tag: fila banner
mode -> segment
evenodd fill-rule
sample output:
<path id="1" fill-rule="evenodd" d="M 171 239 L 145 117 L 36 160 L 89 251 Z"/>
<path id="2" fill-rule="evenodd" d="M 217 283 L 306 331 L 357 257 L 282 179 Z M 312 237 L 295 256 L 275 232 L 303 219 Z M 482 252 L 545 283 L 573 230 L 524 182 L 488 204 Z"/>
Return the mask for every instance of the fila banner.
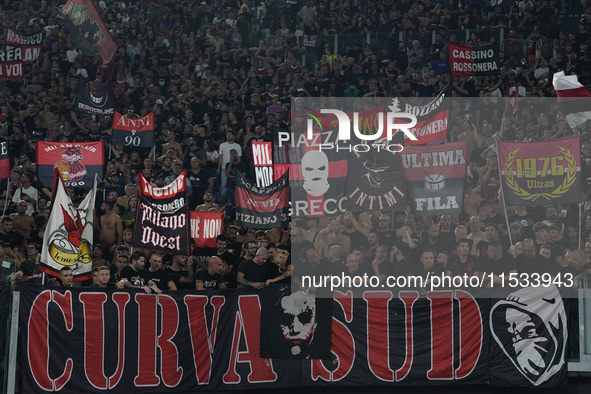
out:
<path id="1" fill-rule="evenodd" d="M 89 83 L 81 74 L 79 77 L 77 91 L 74 108 L 75 111 L 83 113 L 89 113 L 101 115 L 111 115 L 114 113 L 115 97 L 112 84 L 108 82 L 103 84 Z"/>
<path id="2" fill-rule="evenodd" d="M 112 133 L 112 144 L 117 145 L 131 147 L 152 147 L 154 143 L 154 113 L 152 112 L 144 117 L 136 119 L 133 119 L 126 117 L 115 111 L 113 116 Z"/>
<path id="3" fill-rule="evenodd" d="M 496 48 L 491 44 L 480 46 L 475 46 L 463 44 L 457 44 L 449 42 L 449 51 L 451 72 L 453 77 L 476 76 L 498 74 L 500 68 L 497 62 L 498 56 Z"/>
<path id="4" fill-rule="evenodd" d="M 8 150 L 8 142 L 3 140 L 0 144 L 0 179 L 6 179 L 10 177 L 10 160 Z"/>
<path id="5" fill-rule="evenodd" d="M 86 56 L 95 57 L 101 56 L 104 63 L 108 63 L 112 58 L 117 49 L 117 47 L 110 34 L 103 22 L 94 4 L 91 0 L 69 0 L 60 9 L 70 33 L 71 42 Z"/>
<path id="6" fill-rule="evenodd" d="M 187 204 L 174 211 L 162 211 L 152 205 L 143 195 L 139 194 L 138 202 L 132 246 L 137 248 L 150 250 L 164 253 L 189 255 L 190 251 L 189 236 L 189 224 L 190 220 L 189 213 L 189 209 Z"/>
<path id="7" fill-rule="evenodd" d="M 407 147 L 399 154 L 403 172 L 409 192 L 412 211 L 419 216 L 428 216 L 461 213 L 463 205 L 465 179 L 469 154 L 467 141 L 457 143 L 433 146 L 415 147 Z"/>
<path id="8" fill-rule="evenodd" d="M 289 187 L 288 183 L 289 172 L 284 174 L 281 178 L 265 188 L 260 188 L 252 184 L 240 174 L 238 172 L 236 178 L 237 184 L 236 189 L 236 225 L 242 227 L 258 230 L 262 230 L 280 227 L 287 227 L 289 224 Z"/>
<path id="9" fill-rule="evenodd" d="M 581 177 L 580 158 L 580 147 L 579 136 L 550 142 L 520 143 L 498 141 L 499 162 L 501 171 L 502 187 L 506 200 L 506 205 L 529 205 L 578 204 L 580 200 Z"/>
<path id="10" fill-rule="evenodd" d="M 262 142 L 252 141 L 252 150 L 253 162 L 257 187 L 267 187 L 273 182 L 273 179 L 272 142 Z"/>
<path id="11" fill-rule="evenodd" d="M 184 193 L 186 189 L 186 171 L 183 171 L 173 182 L 161 188 L 155 187 L 139 172 L 140 186 L 140 194 L 156 208 L 163 211 L 170 211 L 178 209 L 185 205 Z"/>
<path id="12" fill-rule="evenodd" d="M 67 187 L 82 188 L 88 188 L 92 185 L 95 173 L 101 180 L 103 175 L 104 159 L 104 149 L 103 142 L 73 143 L 66 143 L 37 141 L 36 145 L 37 175 L 43 186 L 49 188 L 53 187 L 54 167 L 58 170 Z"/>
<path id="13" fill-rule="evenodd" d="M 55 183 L 53 190 L 52 207 L 44 235 L 40 263 L 42 271 L 53 276 L 59 276 L 61 268 L 66 267 L 72 268 L 74 280 L 86 280 L 91 278 L 92 260 L 94 208 L 98 176 L 95 175 L 93 186 L 84 199 L 76 209 L 65 189 L 64 182 L 55 169 Z"/>
<path id="14" fill-rule="evenodd" d="M 212 248 L 216 247 L 216 237 L 223 233 L 224 225 L 223 226 L 224 218 L 224 212 L 191 211 L 190 214 L 191 237 L 198 248 Z"/>
<path id="15" fill-rule="evenodd" d="M 111 393 L 163 393 L 194 392 L 199 390 L 276 389 L 295 387 L 365 387 L 468 385 L 552 388 L 556 390 L 567 383 L 565 303 L 555 287 L 518 290 L 504 299 L 480 299 L 464 290 L 427 291 L 422 297 L 417 291 L 367 292 L 357 299 L 351 292 L 335 292 L 331 302 L 330 358 L 319 360 L 294 357 L 290 359 L 266 358 L 260 354 L 266 340 L 261 334 L 266 329 L 286 330 L 284 341 L 304 352 L 314 342 L 323 318 L 322 309 L 309 300 L 292 309 L 276 284 L 263 292 L 246 289 L 231 289 L 212 292 L 174 292 L 158 295 L 149 295 L 140 290 L 44 287 L 22 283 L 18 333 L 27 341 L 20 341 L 20 373 L 22 392 L 58 391 L 65 394 L 107 391 Z M 269 322 L 262 315 L 262 304 L 279 305 L 277 318 Z M 291 337 L 297 330 L 310 336 L 294 346 Z"/>
<path id="16" fill-rule="evenodd" d="M 439 94 L 435 99 L 419 98 L 419 101 L 408 102 L 403 97 L 396 95 L 392 100 L 388 108 L 390 112 L 411 114 L 415 116 L 417 121 L 415 125 L 411 127 L 409 131 L 417 140 L 413 140 L 404 132 L 404 146 L 417 145 L 429 145 L 442 143 L 446 140 L 449 126 L 449 115 L 451 107 L 451 101 L 452 85 L 448 84 Z"/>

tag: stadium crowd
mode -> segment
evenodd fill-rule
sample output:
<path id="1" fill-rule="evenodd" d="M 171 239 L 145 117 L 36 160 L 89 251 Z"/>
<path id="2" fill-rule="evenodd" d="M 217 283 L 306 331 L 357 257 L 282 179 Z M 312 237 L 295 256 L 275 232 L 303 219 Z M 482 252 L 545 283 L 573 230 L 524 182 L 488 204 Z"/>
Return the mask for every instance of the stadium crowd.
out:
<path id="1" fill-rule="evenodd" d="M 11 164 L 10 179 L 2 184 L 0 238 L 1 280 L 13 274 L 38 280 L 41 243 L 50 211 L 51 191 L 41 185 L 36 175 L 36 141 L 82 142 L 102 140 L 105 144 L 106 171 L 99 190 L 92 262 L 95 285 L 138 286 L 150 291 L 221 288 L 241 285 L 259 288 L 277 281 L 289 281 L 292 264 L 308 268 L 302 271 L 325 276 L 344 272 L 379 276 L 404 275 L 434 271 L 475 275 L 486 270 L 500 273 L 569 271 L 579 277 L 587 272 L 591 258 L 591 136 L 588 122 L 572 130 L 554 106 L 539 114 L 523 103 L 520 113 L 506 116 L 500 97 L 555 97 L 551 77 L 560 70 L 577 75 L 582 85 L 591 85 L 591 9 L 575 1 L 536 0 L 506 1 L 495 7 L 468 1 L 395 1 L 334 0 L 322 2 L 286 0 L 243 1 L 98 1 L 98 9 L 119 49 L 111 62 L 85 56 L 75 47 L 53 1 L 23 1 L 2 4 L 1 28 L 11 28 L 24 36 L 44 31 L 40 60 L 26 65 L 24 80 L 0 79 L 0 137 L 8 142 Z M 253 179 L 252 141 L 271 141 L 272 128 L 292 126 L 291 99 L 310 97 L 435 97 L 450 81 L 454 88 L 448 140 L 470 142 L 470 169 L 462 214 L 416 218 L 411 211 L 347 213 L 333 219 L 293 219 L 291 227 L 257 232 L 235 226 L 233 187 L 237 171 Z M 583 178 L 583 232 L 580 237 L 578 206 L 507 207 L 509 228 L 504 217 L 495 143 L 499 139 L 514 141 L 546 141 L 580 134 Z M 225 211 L 227 227 L 211 250 L 194 250 L 191 257 L 155 254 L 131 248 L 137 198 L 139 173 L 159 188 L 173 180 L 183 169 L 187 169 L 189 209 Z M 111 145 L 112 117 L 80 114 L 73 111 L 79 74 L 97 83 L 113 83 L 117 111 L 131 118 L 155 112 L 156 141 L 151 150 Z M 497 45 L 501 70 L 494 77 L 450 77 L 447 42 Z M 72 270 L 66 269 L 48 283 L 72 285 Z M 86 190 L 68 189 L 74 202 L 80 202 Z M 481 98 L 479 109 L 472 108 L 468 97 Z"/>

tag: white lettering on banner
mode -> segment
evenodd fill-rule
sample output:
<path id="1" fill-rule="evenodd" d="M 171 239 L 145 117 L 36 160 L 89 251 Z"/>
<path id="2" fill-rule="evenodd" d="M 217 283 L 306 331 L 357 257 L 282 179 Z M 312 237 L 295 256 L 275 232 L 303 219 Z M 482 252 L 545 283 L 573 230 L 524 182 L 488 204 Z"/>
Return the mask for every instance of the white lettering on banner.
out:
<path id="1" fill-rule="evenodd" d="M 0 153 L 1 155 L 5 155 L 9 153 L 8 152 L 7 142 L 0 142 Z"/>
<path id="2" fill-rule="evenodd" d="M 185 227 L 187 223 L 187 215 L 183 213 L 176 215 L 164 215 L 159 211 L 152 209 L 152 207 L 144 203 L 140 203 L 140 209 L 142 209 L 142 216 L 141 223 L 148 221 L 159 227 L 166 228 L 171 230 L 175 230 L 179 228 Z"/>
<path id="3" fill-rule="evenodd" d="M 22 63 L 8 63 L 6 64 L 0 64 L 0 77 L 22 78 L 23 76 L 23 70 Z"/>
<path id="4" fill-rule="evenodd" d="M 447 196 L 447 202 L 442 204 L 441 197 L 415 198 L 416 206 L 416 210 L 419 211 L 427 210 L 428 211 L 434 210 L 455 209 L 460 208 L 456 200 L 456 196 Z M 426 203 L 426 207 L 424 206 Z"/>
<path id="5" fill-rule="evenodd" d="M 295 216 L 323 216 L 326 214 L 331 215 L 339 212 L 341 213 L 345 212 L 345 203 L 348 197 L 342 197 L 338 200 L 331 198 L 325 199 L 323 204 L 321 199 L 311 199 L 309 205 L 307 200 L 298 200 L 294 202 L 295 208 L 291 208 L 295 210 Z M 293 212 L 291 216 L 294 216 Z"/>
<path id="6" fill-rule="evenodd" d="M 191 238 L 200 238 L 199 234 L 200 218 L 193 218 L 191 219 L 190 220 L 191 228 L 190 233 L 191 231 Z"/>
<path id="7" fill-rule="evenodd" d="M 270 149 L 270 143 L 256 143 L 252 142 L 252 150 L 253 160 L 254 166 L 268 166 L 272 165 L 272 161 Z"/>
<path id="8" fill-rule="evenodd" d="M 162 211 L 173 211 L 178 209 L 185 205 L 185 201 L 183 197 L 176 199 L 171 202 L 167 204 L 161 204 L 151 203 L 152 206 Z"/>
<path id="9" fill-rule="evenodd" d="M 90 106 L 83 103 L 78 103 L 78 109 L 83 110 L 87 112 L 91 112 L 101 114 L 113 114 L 115 109 L 111 108 L 105 109 L 101 109 Z"/>
<path id="10" fill-rule="evenodd" d="M 40 55 L 40 52 L 41 48 L 39 47 L 25 47 L 25 51 L 23 57 L 23 61 L 28 62 L 34 61 L 38 59 Z"/>
<path id="11" fill-rule="evenodd" d="M 132 119 L 121 116 L 116 124 L 121 126 L 128 127 L 130 126 L 136 129 L 138 128 L 142 128 L 146 126 L 150 126 L 150 116 L 147 116 L 142 118 L 136 119 Z"/>
<path id="12" fill-rule="evenodd" d="M 448 127 L 448 118 L 443 118 L 445 119 L 438 120 L 431 122 L 424 126 L 420 128 L 412 128 L 411 131 L 412 134 L 417 137 L 422 137 L 422 136 L 434 134 L 446 132 Z M 404 138 L 407 138 L 406 134 Z"/>
<path id="13" fill-rule="evenodd" d="M 273 171 L 272 167 L 255 167 L 255 175 L 258 188 L 259 187 L 266 187 L 270 185 L 273 181 Z"/>
<path id="14" fill-rule="evenodd" d="M 0 62 L 9 62 L 22 61 L 22 51 L 21 47 L 15 46 L 6 46 L 5 50 L 4 51 L 0 51 Z"/>
<path id="15" fill-rule="evenodd" d="M 95 147 L 87 145 L 75 144 L 61 144 L 59 145 L 54 145 L 48 146 L 44 148 L 44 151 L 48 152 L 57 149 L 65 149 L 69 148 L 76 147 L 87 150 L 91 152 L 96 152 L 97 150 Z"/>
<path id="16" fill-rule="evenodd" d="M 406 103 L 405 106 L 404 112 L 412 114 L 418 117 L 420 117 L 428 115 L 435 110 L 437 110 L 443 101 L 445 95 L 440 95 L 437 99 L 432 102 L 428 104 L 423 106 L 419 106 L 413 105 Z"/>
<path id="17" fill-rule="evenodd" d="M 179 191 L 183 191 L 186 184 L 185 173 L 183 172 L 172 182 L 170 184 L 160 188 L 153 187 L 149 182 L 145 181 L 144 184 L 143 194 L 151 196 L 155 198 L 164 198 L 173 197 L 179 193 Z"/>
<path id="18" fill-rule="evenodd" d="M 23 36 L 8 28 L 6 31 L 6 40 L 5 38 L 6 43 L 20 45 L 32 46 L 33 45 L 41 45 L 43 37 L 43 33 L 39 33 L 28 36 Z"/>
<path id="19" fill-rule="evenodd" d="M 493 49 L 478 50 L 469 50 L 465 51 L 457 49 L 452 50 L 452 57 L 455 58 L 470 60 L 493 59 L 495 55 Z"/>
<path id="20" fill-rule="evenodd" d="M 173 250 L 181 250 L 180 239 L 180 234 L 174 237 L 170 237 L 162 236 L 154 231 L 151 227 L 143 226 L 141 241 L 144 244 L 151 244 L 163 248 L 167 248 Z"/>
<path id="21" fill-rule="evenodd" d="M 215 238 L 222 233 L 222 219 L 205 219 L 203 225 L 203 233 L 205 239 L 211 239 Z"/>
<path id="22" fill-rule="evenodd" d="M 476 73 L 481 72 L 498 71 L 497 62 L 473 63 L 453 62 L 453 71 L 464 72 L 472 72 Z"/>
<path id="23" fill-rule="evenodd" d="M 461 148 L 457 150 L 453 151 L 427 152 L 420 153 L 420 158 L 418 153 L 402 153 L 402 163 L 405 168 L 421 168 L 440 167 L 465 164 L 464 152 Z"/>
<path id="24" fill-rule="evenodd" d="M 398 201 L 392 191 L 388 191 L 387 193 L 380 195 L 376 196 L 367 194 L 361 191 L 359 187 L 358 187 L 347 197 L 353 201 L 353 197 L 358 193 L 357 200 L 354 200 L 354 203 L 359 206 L 363 206 L 366 200 L 369 204 L 369 209 L 372 210 L 376 209 L 383 210 L 386 206 L 391 207 L 397 204 Z M 395 185 L 392 190 L 402 197 L 406 195 L 399 190 Z"/>
<path id="25" fill-rule="evenodd" d="M 237 212 L 237 221 L 241 221 L 242 223 L 264 225 L 277 223 L 277 216 L 273 215 L 274 216 L 262 217 L 253 215 L 249 215 L 245 213 Z"/>

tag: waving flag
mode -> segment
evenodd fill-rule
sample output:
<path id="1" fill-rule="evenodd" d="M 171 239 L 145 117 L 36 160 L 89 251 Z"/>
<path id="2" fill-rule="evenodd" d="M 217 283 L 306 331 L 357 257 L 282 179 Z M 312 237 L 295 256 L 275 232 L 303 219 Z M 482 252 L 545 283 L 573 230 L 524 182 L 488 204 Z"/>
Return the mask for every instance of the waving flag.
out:
<path id="1" fill-rule="evenodd" d="M 573 128 L 591 119 L 591 111 L 588 110 L 591 108 L 591 95 L 583 85 L 579 83 L 576 75 L 572 75 L 566 76 L 562 70 L 554 74 L 553 81 L 553 85 L 556 92 L 560 108 L 566 117 L 566 119 L 571 128 Z"/>
<path id="2" fill-rule="evenodd" d="M 112 144 L 131 147 L 151 147 L 154 143 L 154 114 L 153 112 L 139 119 L 132 119 L 124 116 L 117 112 L 115 112 L 113 117 L 112 134 Z"/>
<path id="3" fill-rule="evenodd" d="M 98 175 L 95 174 L 93 186 L 84 199 L 76 209 L 73 204 L 65 189 L 65 184 L 56 168 L 54 177 L 55 183 L 53 192 L 52 209 L 44 235 L 41 257 L 41 270 L 52 276 L 59 276 L 60 269 L 64 267 L 72 268 L 75 280 L 86 280 L 91 278 L 93 237 L 93 216 Z"/>

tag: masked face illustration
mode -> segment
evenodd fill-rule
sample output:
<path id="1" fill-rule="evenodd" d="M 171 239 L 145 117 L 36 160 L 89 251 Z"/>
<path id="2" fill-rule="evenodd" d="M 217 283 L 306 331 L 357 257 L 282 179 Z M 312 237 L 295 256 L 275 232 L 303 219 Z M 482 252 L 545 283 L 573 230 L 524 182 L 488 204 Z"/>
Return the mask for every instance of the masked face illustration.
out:
<path id="1" fill-rule="evenodd" d="M 301 165 L 304 182 L 303 186 L 307 193 L 315 197 L 324 195 L 330 186 L 328 182 L 329 166 L 328 158 L 324 152 L 320 151 L 309 151 L 302 157 L 302 161 Z"/>
<path id="2" fill-rule="evenodd" d="M 293 355 L 298 355 L 307 348 L 313 337 L 317 325 L 316 320 L 316 308 L 315 299 L 313 295 L 299 291 L 281 299 L 281 305 L 284 312 L 280 326 L 286 341 L 291 341 L 292 345 L 291 351 Z"/>
<path id="3" fill-rule="evenodd" d="M 525 288 L 513 293 L 504 300 L 497 303 L 491 310 L 491 327 L 494 338 L 522 375 L 526 377 L 533 385 L 537 386 L 548 380 L 562 368 L 565 363 L 565 350 L 567 341 L 566 316 L 562 300 L 556 288 Z"/>

